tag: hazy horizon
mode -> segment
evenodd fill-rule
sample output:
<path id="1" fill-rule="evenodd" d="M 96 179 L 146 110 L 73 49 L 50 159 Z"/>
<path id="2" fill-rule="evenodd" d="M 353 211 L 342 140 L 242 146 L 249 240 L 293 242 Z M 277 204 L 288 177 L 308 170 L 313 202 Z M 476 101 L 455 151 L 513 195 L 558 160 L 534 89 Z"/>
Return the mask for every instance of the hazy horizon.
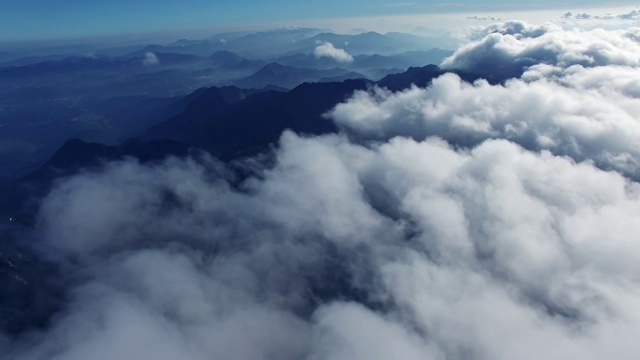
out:
<path id="1" fill-rule="evenodd" d="M 125 2 L 132 7 L 126 12 L 124 2 L 119 1 L 102 4 L 85 4 L 68 0 L 51 5 L 39 0 L 34 0 L 8 5 L 0 5 L 0 46 L 17 46 L 30 43 L 36 46 L 49 43 L 62 44 L 85 42 L 112 43 L 142 42 L 151 39 L 174 40 L 182 37 L 203 38 L 217 33 L 239 31 L 263 31 L 287 27 L 310 27 L 321 28 L 341 33 L 347 33 L 359 28 L 378 32 L 399 31 L 422 35 L 432 35 L 498 20 L 520 19 L 536 23 L 547 21 L 560 22 L 560 16 L 568 11 L 601 15 L 626 12 L 637 8 L 631 0 L 604 5 L 596 1 L 582 2 L 549 3 L 511 2 L 507 4 L 480 4 L 474 1 L 466 1 L 449 4 L 406 2 L 385 3 L 381 2 L 369 2 L 354 10 L 337 13 L 338 9 L 318 11 L 316 3 L 306 3 L 298 8 L 290 1 L 275 2 L 280 10 L 271 12 L 262 10 L 263 4 L 246 0 L 229 5 L 200 3 L 201 8 L 182 3 L 164 6 L 160 4 L 144 9 L 144 2 Z M 326 8 L 331 8 L 330 3 L 323 2 Z"/>

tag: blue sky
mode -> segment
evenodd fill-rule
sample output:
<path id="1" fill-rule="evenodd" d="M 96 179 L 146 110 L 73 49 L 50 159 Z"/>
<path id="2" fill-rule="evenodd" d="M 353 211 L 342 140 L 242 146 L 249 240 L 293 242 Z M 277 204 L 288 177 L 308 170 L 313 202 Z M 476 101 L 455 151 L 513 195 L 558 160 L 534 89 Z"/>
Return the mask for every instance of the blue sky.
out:
<path id="1" fill-rule="evenodd" d="M 458 0 L 454 2 L 406 0 L 396 1 L 372 0 L 366 1 L 354 0 L 350 1 L 336 0 L 309 1 L 289 0 L 106 0 L 102 1 L 72 0 L 0 0 L 0 41 L 14 41 L 48 39 L 80 38 L 98 36 L 159 32 L 190 29 L 235 27 L 278 22 L 289 22 L 293 25 L 300 20 L 358 17 L 441 12 L 475 12 L 510 9 L 527 10 L 538 10 L 553 7 L 557 2 L 547 0 L 543 1 L 501 0 L 488 2 L 481 0 Z M 587 0 L 583 1 L 563 1 L 563 7 L 603 5 L 602 1 Z M 635 4 L 631 1 L 622 1 L 615 4 Z"/>

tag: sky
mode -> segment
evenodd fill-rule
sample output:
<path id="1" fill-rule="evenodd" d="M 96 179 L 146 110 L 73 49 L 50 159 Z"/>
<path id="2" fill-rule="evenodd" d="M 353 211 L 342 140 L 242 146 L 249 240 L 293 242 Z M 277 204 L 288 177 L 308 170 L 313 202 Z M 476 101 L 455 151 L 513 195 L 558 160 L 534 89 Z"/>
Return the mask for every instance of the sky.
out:
<path id="1" fill-rule="evenodd" d="M 255 0 L 218 1 L 206 0 L 188 0 L 184 1 L 168 0 L 115 0 L 100 2 L 73 0 L 50 1 L 46 0 L 0 0 L 0 41 L 4 42 L 51 39 L 74 39 L 103 36 L 179 31 L 194 29 L 234 29 L 274 23 L 290 23 L 295 26 L 299 22 L 322 19 L 327 21 L 360 17 L 375 17 L 407 14 L 462 13 L 481 13 L 495 11 L 538 11 L 558 7 L 557 2 L 547 0 L 534 2 L 519 0 L 513 1 L 501 0 L 488 3 L 481 0 L 462 0 L 451 3 L 436 1 L 398 1 L 376 0 L 347 2 L 335 0 L 312 1 L 280 0 L 267 1 Z M 562 2 L 561 6 L 565 8 L 605 6 L 601 1 L 571 1 Z M 606 6 L 634 5 L 632 1 L 607 2 Z"/>

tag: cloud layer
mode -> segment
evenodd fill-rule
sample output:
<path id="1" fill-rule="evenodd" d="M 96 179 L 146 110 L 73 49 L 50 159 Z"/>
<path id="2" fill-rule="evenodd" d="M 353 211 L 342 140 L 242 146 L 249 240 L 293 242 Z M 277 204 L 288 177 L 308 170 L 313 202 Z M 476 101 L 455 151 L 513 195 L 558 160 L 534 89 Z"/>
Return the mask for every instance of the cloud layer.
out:
<path id="1" fill-rule="evenodd" d="M 421 140 L 429 136 L 438 136 L 456 145 L 474 146 L 487 139 L 501 138 L 514 142 L 530 150 L 549 150 L 558 155 L 570 156 L 576 161 L 592 161 L 603 169 L 614 169 L 635 179 L 640 179 L 640 118 L 640 94 L 638 68 L 640 46 L 634 36 L 638 29 L 630 29 L 624 32 L 590 31 L 565 31 L 551 25 L 533 26 L 519 22 L 509 22 L 502 25 L 490 25 L 483 37 L 463 47 L 444 62 L 442 66 L 475 72 L 500 71 L 517 68 L 521 76 L 499 84 L 491 84 L 482 79 L 470 85 L 451 73 L 436 79 L 426 88 L 413 88 L 394 93 L 379 88 L 358 92 L 348 101 L 339 105 L 328 114 L 346 130 L 365 138 L 386 139 L 395 136 L 408 136 Z"/>
<path id="2" fill-rule="evenodd" d="M 329 42 L 323 42 L 314 49 L 314 55 L 316 58 L 327 57 L 341 63 L 348 63 L 354 60 L 352 56 L 343 49 L 335 48 L 333 44 Z"/>
<path id="3" fill-rule="evenodd" d="M 273 153 L 224 165 L 206 156 L 142 165 L 132 160 L 109 163 L 101 169 L 65 179 L 43 200 L 39 215 L 40 230 L 31 235 L 38 246 L 62 266 L 61 276 L 68 289 L 68 303 L 47 329 L 0 342 L 0 351 L 13 359 L 177 359 L 541 359 L 635 359 L 640 351 L 640 243 L 640 185 L 631 179 L 637 177 L 639 103 L 636 65 L 609 60 L 595 64 L 568 62 L 561 48 L 548 61 L 534 56 L 521 77 L 496 85 L 481 80 L 471 85 L 448 73 L 424 89 L 415 87 L 395 94 L 380 88 L 358 93 L 326 114 L 344 129 L 340 134 L 308 138 L 285 131 Z M 523 25 L 507 41 L 526 42 L 561 30 Z M 451 63 L 460 64 L 471 47 L 463 47 Z M 573 47 L 584 50 L 593 34 L 584 33 L 585 42 Z M 610 47 L 597 47 L 608 60 Z M 497 54 L 513 54 L 495 46 Z M 624 37 L 620 32 L 601 36 Z M 563 36 L 581 38 L 579 32 Z"/>
<path id="4" fill-rule="evenodd" d="M 464 70 L 486 75 L 498 73 L 505 73 L 510 76 L 518 76 L 528 67 L 537 64 L 551 64 L 563 67 L 574 65 L 580 65 L 587 67 L 613 65 L 637 67 L 640 63 L 640 29 L 634 27 L 624 31 L 609 31 L 597 29 L 587 31 L 577 30 L 567 31 L 555 24 L 532 25 L 519 21 L 509 21 L 504 23 L 491 25 L 476 35 L 476 39 L 463 46 L 442 63 L 442 68 Z"/>
<path id="5" fill-rule="evenodd" d="M 513 358 L 565 358 L 600 359 L 637 353 L 640 313 L 638 283 L 640 249 L 635 238 L 640 226 L 635 220 L 640 213 L 640 187 L 621 176 L 544 152 L 537 155 L 505 140 L 489 140 L 470 150 L 455 150 L 442 139 L 430 138 L 420 142 L 402 137 L 374 147 L 355 145 L 340 135 L 305 139 L 286 132 L 276 154 L 276 165 L 245 181 L 240 188 L 232 186 L 218 163 L 176 159 L 148 167 L 129 161 L 110 164 L 101 172 L 79 175 L 63 183 L 46 198 L 41 213 L 45 241 L 53 256 L 73 260 L 65 270 L 69 277 L 83 280 L 73 286 L 69 303 L 52 328 L 8 349 L 12 358 L 171 358 L 200 359 L 212 357 L 301 359 L 406 358 L 412 359 Z"/>

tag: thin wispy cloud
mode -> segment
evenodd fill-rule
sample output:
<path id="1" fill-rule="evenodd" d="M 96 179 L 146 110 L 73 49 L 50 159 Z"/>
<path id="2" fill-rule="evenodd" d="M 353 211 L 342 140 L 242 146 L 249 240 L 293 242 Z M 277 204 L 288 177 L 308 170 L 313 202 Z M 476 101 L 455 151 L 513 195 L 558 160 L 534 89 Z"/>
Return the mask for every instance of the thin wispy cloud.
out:
<path id="1" fill-rule="evenodd" d="M 469 16 L 465 19 L 469 20 L 486 21 L 498 21 L 502 20 L 498 17 L 492 16 L 484 16 L 472 15 L 474 16 Z"/>
<path id="2" fill-rule="evenodd" d="M 417 3 L 413 2 L 399 2 L 395 3 L 390 3 L 385 5 L 386 7 L 397 8 L 409 7 L 413 7 L 417 5 Z"/>
<path id="3" fill-rule="evenodd" d="M 595 20 L 640 20 L 640 11 L 635 9 L 626 13 L 614 15 L 610 14 L 604 15 L 593 15 L 585 12 L 581 13 L 566 12 L 562 17 L 564 19 L 588 20 L 592 19 Z"/>

